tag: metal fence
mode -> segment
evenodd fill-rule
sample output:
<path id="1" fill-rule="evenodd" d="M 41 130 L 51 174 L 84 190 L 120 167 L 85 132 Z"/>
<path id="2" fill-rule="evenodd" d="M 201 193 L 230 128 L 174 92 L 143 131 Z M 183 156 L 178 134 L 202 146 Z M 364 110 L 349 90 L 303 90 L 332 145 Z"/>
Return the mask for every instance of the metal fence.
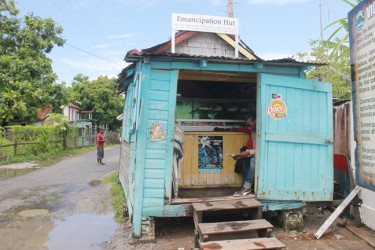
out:
<path id="1" fill-rule="evenodd" d="M 96 144 L 96 137 L 98 129 L 102 129 L 105 131 L 104 136 L 106 140 L 106 144 L 115 144 L 119 143 L 119 133 L 110 131 L 106 128 L 98 127 L 90 128 L 86 127 L 82 128 L 80 127 L 75 135 L 68 135 L 62 131 L 52 132 L 47 135 L 42 131 L 21 131 L 15 132 L 8 128 L 2 128 L 0 135 L 0 162 L 7 161 L 13 157 L 25 155 L 37 155 L 41 153 L 46 152 L 70 149 L 97 145 Z"/>

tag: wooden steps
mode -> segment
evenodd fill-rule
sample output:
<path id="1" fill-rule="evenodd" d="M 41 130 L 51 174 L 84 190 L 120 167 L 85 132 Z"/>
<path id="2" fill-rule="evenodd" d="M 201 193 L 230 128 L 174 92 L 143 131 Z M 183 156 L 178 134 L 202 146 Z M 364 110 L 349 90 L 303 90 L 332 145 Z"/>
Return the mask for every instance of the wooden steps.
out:
<path id="1" fill-rule="evenodd" d="M 252 219 L 260 219 L 262 212 L 262 204 L 255 199 L 236 199 L 238 200 L 217 201 L 213 202 L 195 203 L 192 204 L 193 212 L 193 217 L 195 224 L 197 230 L 198 224 L 202 222 L 202 218 L 204 213 L 211 212 L 227 212 L 225 213 L 232 212 L 241 212 L 245 213 L 246 211 L 250 215 Z"/>
<path id="2" fill-rule="evenodd" d="M 194 210 L 198 212 L 203 211 L 208 211 L 229 210 L 247 209 L 254 208 L 260 208 L 264 205 L 255 199 L 237 199 L 235 200 L 228 200 L 211 202 L 195 203 L 192 204 Z"/>
<path id="3" fill-rule="evenodd" d="M 204 241 L 211 240 L 217 238 L 223 238 L 226 236 L 232 236 L 232 235 L 236 236 L 240 234 L 244 235 L 249 234 L 252 232 L 256 232 L 258 237 L 270 237 L 272 230 L 273 226 L 267 221 L 263 219 L 258 220 L 236 221 L 223 222 L 211 223 L 202 223 L 198 224 L 199 233 L 201 239 L 204 239 Z"/>
<path id="4" fill-rule="evenodd" d="M 237 250 L 244 249 L 248 250 L 257 249 L 278 249 L 283 248 L 286 246 L 274 237 L 269 237 L 271 238 L 258 238 L 250 239 L 228 240 L 215 241 L 205 242 L 200 242 L 200 243 L 199 247 L 204 250 L 211 250 L 215 249 L 226 250 L 233 250 L 233 249 Z"/>
<path id="5" fill-rule="evenodd" d="M 232 195 L 228 196 L 213 197 L 199 198 L 184 198 L 172 199 L 171 204 L 175 205 L 176 204 L 186 204 L 199 203 L 217 201 L 236 200 L 242 199 L 244 197 L 235 197 Z M 255 195 L 253 194 L 249 194 L 245 197 L 248 198 L 255 198 Z"/>
<path id="6" fill-rule="evenodd" d="M 262 203 L 251 197 L 245 197 L 241 199 L 234 199 L 218 201 L 209 201 L 192 204 L 193 212 L 193 217 L 195 225 L 195 245 L 201 249 L 234 249 L 239 250 L 244 249 L 248 250 L 253 249 L 279 249 L 286 246 L 275 238 L 270 237 L 273 226 L 268 221 L 261 219 L 262 215 Z M 203 223 L 203 217 L 215 215 L 220 215 L 220 218 L 228 218 L 222 214 L 246 214 L 250 220 L 215 222 Z"/>

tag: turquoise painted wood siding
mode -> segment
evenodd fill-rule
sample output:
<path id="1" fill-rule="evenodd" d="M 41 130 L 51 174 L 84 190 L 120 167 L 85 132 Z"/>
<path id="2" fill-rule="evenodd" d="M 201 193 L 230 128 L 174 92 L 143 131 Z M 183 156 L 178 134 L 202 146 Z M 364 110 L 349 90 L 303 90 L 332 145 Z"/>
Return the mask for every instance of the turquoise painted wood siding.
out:
<path id="1" fill-rule="evenodd" d="M 165 203 L 165 199 L 169 199 L 171 194 L 171 174 L 173 146 L 172 142 L 174 130 L 174 113 L 176 102 L 177 72 L 172 70 L 163 70 L 151 69 L 149 84 L 147 91 L 147 95 L 142 97 L 145 102 L 144 109 L 147 110 L 147 125 L 144 169 L 144 189 L 143 208 L 157 206 L 162 207 Z M 152 140 L 150 133 L 150 129 L 154 124 L 159 124 L 164 131 L 164 138 L 159 141 Z"/>
<path id="2" fill-rule="evenodd" d="M 266 74 L 259 74 L 258 115 L 258 148 L 257 169 L 256 173 L 258 186 L 257 193 L 259 199 L 280 200 L 300 200 L 307 201 L 332 199 L 333 191 L 333 146 L 332 103 L 331 84 L 295 78 L 275 76 Z M 267 113 L 267 109 L 273 100 L 278 98 L 286 104 L 287 112 L 285 118 L 276 119 Z"/>
<path id="3" fill-rule="evenodd" d="M 140 77 L 141 73 L 139 71 L 142 69 L 138 66 L 137 76 L 133 78 L 127 89 L 124 108 L 124 114 L 122 134 L 122 142 L 120 154 L 119 171 L 119 178 L 124 188 L 130 218 L 133 217 L 134 212 L 136 204 L 136 197 L 135 193 L 136 187 L 136 183 L 135 179 L 136 173 L 135 161 L 136 149 L 137 134 L 135 129 L 134 129 L 137 118 L 136 115 L 141 103 L 140 102 Z"/>

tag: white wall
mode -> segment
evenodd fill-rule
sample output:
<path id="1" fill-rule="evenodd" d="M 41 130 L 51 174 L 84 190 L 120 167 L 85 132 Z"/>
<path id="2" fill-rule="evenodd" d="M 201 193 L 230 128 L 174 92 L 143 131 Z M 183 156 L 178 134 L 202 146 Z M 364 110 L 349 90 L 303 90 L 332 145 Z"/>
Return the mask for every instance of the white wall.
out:
<path id="1" fill-rule="evenodd" d="M 361 188 L 361 190 L 358 196 L 362 199 L 363 203 L 361 207 L 361 214 L 362 222 L 366 225 L 373 230 L 375 230 L 375 192 L 372 191 L 364 188 Z"/>
<path id="2" fill-rule="evenodd" d="M 361 212 L 361 218 L 363 223 L 367 226 L 373 230 L 375 230 L 375 192 L 372 191 L 364 188 L 361 188 L 361 190 L 358 196 L 362 199 L 363 203 L 360 210 Z M 355 153 L 356 143 L 354 140 L 353 118 L 353 111 L 352 106 L 350 111 L 352 119 L 350 121 L 351 137 L 350 139 L 352 147 L 351 148 L 352 150 L 351 155 L 353 170 L 354 177 L 357 170 L 355 167 L 356 166 L 355 161 Z"/>

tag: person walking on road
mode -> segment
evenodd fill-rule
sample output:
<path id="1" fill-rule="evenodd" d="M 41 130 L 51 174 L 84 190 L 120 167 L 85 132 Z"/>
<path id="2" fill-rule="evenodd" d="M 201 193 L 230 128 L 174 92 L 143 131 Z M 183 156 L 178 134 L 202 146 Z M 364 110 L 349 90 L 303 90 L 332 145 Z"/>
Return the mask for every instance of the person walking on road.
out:
<path id="1" fill-rule="evenodd" d="M 104 130 L 102 129 L 101 128 L 99 132 L 96 136 L 97 155 L 97 164 L 100 165 L 104 165 L 106 164 L 102 162 L 102 160 L 104 157 L 104 145 L 105 141 L 104 136 Z"/>

